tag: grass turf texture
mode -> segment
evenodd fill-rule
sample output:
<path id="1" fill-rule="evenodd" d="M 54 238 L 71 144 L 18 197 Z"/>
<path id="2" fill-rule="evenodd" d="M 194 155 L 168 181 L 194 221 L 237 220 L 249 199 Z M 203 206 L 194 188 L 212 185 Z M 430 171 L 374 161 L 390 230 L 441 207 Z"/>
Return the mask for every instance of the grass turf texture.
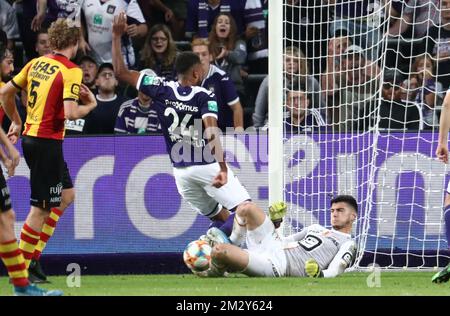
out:
<path id="1" fill-rule="evenodd" d="M 122 275 L 100 276 L 81 276 L 81 287 L 68 287 L 66 283 L 66 276 L 49 276 L 51 283 L 41 286 L 48 289 L 61 289 L 68 296 L 140 295 L 195 296 L 224 296 L 228 295 L 239 296 L 252 296 L 279 295 L 286 296 L 309 295 L 405 295 L 450 295 L 450 282 L 442 284 L 435 284 L 431 283 L 432 272 L 381 272 L 381 287 L 367 287 L 367 279 L 370 273 L 348 273 L 333 279 L 283 278 L 276 279 L 270 278 L 250 278 L 240 275 L 232 275 L 227 278 L 199 278 L 192 275 Z M 12 295 L 12 287 L 8 283 L 8 278 L 2 277 L 0 281 L 0 296 Z"/>

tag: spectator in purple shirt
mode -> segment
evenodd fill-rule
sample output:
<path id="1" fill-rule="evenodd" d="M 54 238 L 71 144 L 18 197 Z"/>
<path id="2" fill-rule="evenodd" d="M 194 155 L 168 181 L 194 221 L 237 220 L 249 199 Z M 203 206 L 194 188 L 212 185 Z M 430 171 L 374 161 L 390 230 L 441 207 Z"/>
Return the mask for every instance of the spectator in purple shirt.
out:
<path id="1" fill-rule="evenodd" d="M 197 39 L 192 42 L 192 51 L 199 56 L 204 72 L 204 77 L 201 86 L 215 94 L 217 100 L 219 113 L 218 114 L 218 127 L 225 131 L 229 127 L 234 127 L 236 131 L 243 132 L 243 111 L 241 103 L 234 84 L 226 72 L 211 64 L 212 58 L 209 48 L 208 41 L 201 39 Z"/>
<path id="2" fill-rule="evenodd" d="M 198 37 L 207 39 L 214 20 L 220 13 L 230 13 L 235 18 L 238 29 L 238 33 L 241 34 L 245 31 L 244 24 L 244 8 L 245 1 L 241 1 L 231 4 L 231 0 L 188 0 L 188 13 L 186 22 L 185 35 L 188 38 Z"/>
<path id="3" fill-rule="evenodd" d="M 416 57 L 413 65 L 411 71 L 417 78 L 419 86 L 415 100 L 421 110 L 425 128 L 431 129 L 433 126 L 437 126 L 439 122 L 435 108 L 439 100 L 442 101 L 439 97 L 440 92 L 442 92 L 442 85 L 436 80 L 436 76 L 434 74 L 434 62 L 432 58 L 429 54 L 425 53 Z"/>
<path id="4" fill-rule="evenodd" d="M 122 104 L 119 110 L 114 130 L 115 134 L 143 134 L 161 132 L 161 129 L 156 111 L 151 108 L 152 99 L 148 96 L 141 92 L 138 92 L 138 97 L 127 101 Z"/>
<path id="5" fill-rule="evenodd" d="M 236 24 L 233 18 L 228 14 L 219 14 L 214 21 L 213 28 L 209 35 L 209 50 L 213 59 L 213 64 L 228 73 L 236 88 L 241 96 L 245 94 L 244 83 L 241 74 L 242 65 L 245 64 L 247 56 L 246 42 L 238 38 Z"/>
<path id="6" fill-rule="evenodd" d="M 244 36 L 247 42 L 248 54 L 248 61 L 251 73 L 267 73 L 267 60 L 268 54 L 266 32 L 266 23 L 263 12 L 261 0 L 244 0 L 240 1 L 226 0 L 189 0 L 188 7 L 188 17 L 186 23 L 186 37 L 190 38 L 193 37 L 208 38 L 208 34 L 211 30 L 215 18 L 222 13 L 229 13 L 235 20 L 237 26 L 238 34 Z"/>
<path id="7" fill-rule="evenodd" d="M 304 89 L 297 90 L 288 90 L 286 94 L 286 107 L 289 113 L 287 118 L 285 121 L 285 132 L 295 134 L 302 132 L 323 131 L 326 129 L 326 123 L 324 118 L 318 109 L 311 107 L 311 99 Z"/>

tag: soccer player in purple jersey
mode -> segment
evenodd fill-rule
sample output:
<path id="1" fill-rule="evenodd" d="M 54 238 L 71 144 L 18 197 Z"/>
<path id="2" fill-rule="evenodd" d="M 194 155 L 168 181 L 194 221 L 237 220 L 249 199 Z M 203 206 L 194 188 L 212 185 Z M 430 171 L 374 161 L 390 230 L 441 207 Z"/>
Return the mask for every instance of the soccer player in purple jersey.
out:
<path id="1" fill-rule="evenodd" d="M 210 228 L 213 233 L 230 235 L 233 226 L 234 216 L 230 216 L 230 211 L 242 203 L 250 199 L 249 194 L 225 163 L 223 152 L 219 137 L 220 131 L 217 126 L 218 110 L 217 102 L 213 93 L 199 86 L 204 75 L 203 70 L 199 57 L 191 52 L 181 53 L 177 58 L 175 67 L 178 75 L 178 82 L 172 81 L 166 81 L 153 73 L 132 71 L 128 69 L 123 61 L 120 48 L 121 38 L 126 29 L 126 17 L 123 13 L 115 18 L 113 25 L 113 44 L 112 52 L 114 68 L 119 79 L 131 85 L 136 86 L 139 91 L 151 97 L 153 101 L 152 108 L 156 110 L 166 143 L 168 152 L 174 168 L 174 174 L 178 191 L 196 211 L 210 218 L 218 226 Z M 233 242 L 234 236 L 229 238 Z"/>
<path id="2" fill-rule="evenodd" d="M 442 106 L 442 111 L 440 119 L 439 137 L 439 141 L 438 146 L 436 150 L 436 154 L 437 158 L 447 164 L 448 162 L 448 136 L 450 125 L 450 90 L 448 90 Z M 447 242 L 450 249 L 450 181 L 446 191 L 444 205 L 444 217 L 446 232 Z M 436 274 L 432 278 L 432 282 L 437 283 L 447 282 L 450 278 L 450 263 L 445 268 Z"/>

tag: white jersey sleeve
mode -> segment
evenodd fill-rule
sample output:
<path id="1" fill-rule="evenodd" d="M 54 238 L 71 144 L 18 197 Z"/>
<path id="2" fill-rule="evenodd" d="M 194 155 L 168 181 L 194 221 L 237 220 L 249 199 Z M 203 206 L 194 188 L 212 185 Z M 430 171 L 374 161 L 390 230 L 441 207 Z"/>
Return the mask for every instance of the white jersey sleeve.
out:
<path id="1" fill-rule="evenodd" d="M 134 19 L 140 23 L 144 23 L 146 22 L 141 9 L 137 1 L 138 0 L 131 0 L 128 4 L 126 11 L 126 15 L 130 18 Z"/>
<path id="2" fill-rule="evenodd" d="M 353 240 L 350 240 L 342 244 L 338 252 L 328 266 L 326 270 L 323 270 L 323 276 L 326 278 L 330 278 L 335 277 L 344 272 L 346 268 L 350 266 L 352 262 L 356 252 L 356 248 L 355 244 Z"/>
<path id="3" fill-rule="evenodd" d="M 305 228 L 301 230 L 301 231 L 283 238 L 282 239 L 283 241 L 288 242 L 294 242 L 302 240 L 306 235 L 308 233 L 308 229 L 306 228 Z"/>

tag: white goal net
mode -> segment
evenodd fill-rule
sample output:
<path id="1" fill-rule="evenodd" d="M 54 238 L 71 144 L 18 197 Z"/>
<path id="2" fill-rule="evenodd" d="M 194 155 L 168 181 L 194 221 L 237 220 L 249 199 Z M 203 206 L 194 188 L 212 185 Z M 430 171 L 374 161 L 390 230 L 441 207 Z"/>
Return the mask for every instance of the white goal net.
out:
<path id="1" fill-rule="evenodd" d="M 289 214 L 285 229 L 288 234 L 314 223 L 330 226 L 329 205 L 331 198 L 339 194 L 351 194 L 358 200 L 359 216 L 353 232 L 358 242 L 358 253 L 354 267 L 361 268 L 374 264 L 390 268 L 431 268 L 447 264 L 449 255 L 442 210 L 445 190 L 448 179 L 445 165 L 435 159 L 440 111 L 443 96 L 450 84 L 450 0 L 423 1 L 419 0 L 390 1 L 366 0 L 282 0 L 279 5 L 283 12 L 282 30 L 276 28 L 274 20 L 269 26 L 271 64 L 281 53 L 283 66 L 271 67 L 270 71 L 282 71 L 282 86 L 273 80 L 276 76 L 271 74 L 270 91 L 281 89 L 276 103 L 272 97 L 272 113 L 279 111 L 280 115 L 269 115 L 269 133 L 273 133 L 269 143 L 272 153 L 269 159 L 276 160 L 274 137 L 278 127 L 283 126 L 283 149 L 278 155 L 283 161 L 282 183 L 283 197 L 289 204 Z M 271 169 L 270 190 L 278 190 L 275 169 Z M 270 11 L 269 20 L 276 18 L 277 11 Z M 283 33 L 281 49 L 278 44 Z"/>

